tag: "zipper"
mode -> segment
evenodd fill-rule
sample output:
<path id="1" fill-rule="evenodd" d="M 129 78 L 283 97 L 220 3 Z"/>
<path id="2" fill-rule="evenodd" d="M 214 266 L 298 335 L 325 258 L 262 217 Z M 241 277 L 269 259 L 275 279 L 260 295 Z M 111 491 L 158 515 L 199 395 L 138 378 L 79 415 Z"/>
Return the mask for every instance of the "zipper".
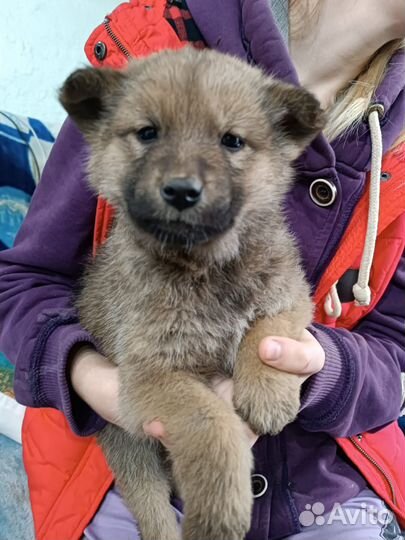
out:
<path id="1" fill-rule="evenodd" d="M 131 58 L 131 54 L 125 46 L 114 32 L 111 27 L 111 21 L 109 17 L 105 17 L 103 23 L 108 35 L 116 45 L 121 52 L 128 58 Z"/>
<path id="2" fill-rule="evenodd" d="M 386 482 L 389 486 L 391 493 L 393 502 L 396 506 L 397 501 L 394 487 L 392 481 L 382 467 L 376 462 L 374 458 L 367 453 L 361 446 L 360 443 L 362 439 L 362 435 L 358 435 L 357 437 L 350 437 L 350 440 L 353 444 L 367 460 L 371 462 L 381 474 L 384 478 Z"/>

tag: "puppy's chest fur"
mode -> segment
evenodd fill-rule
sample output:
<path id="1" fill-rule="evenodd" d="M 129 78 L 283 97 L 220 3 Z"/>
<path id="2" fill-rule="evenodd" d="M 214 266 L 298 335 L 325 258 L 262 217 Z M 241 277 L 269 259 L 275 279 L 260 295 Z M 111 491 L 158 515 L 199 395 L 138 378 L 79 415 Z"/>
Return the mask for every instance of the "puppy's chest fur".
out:
<path id="1" fill-rule="evenodd" d="M 285 273 L 273 265 L 261 248 L 260 257 L 252 253 L 222 267 L 198 268 L 187 267 L 157 259 L 137 248 L 123 245 L 118 232 L 114 231 L 100 254 L 89 268 L 84 280 L 84 286 L 78 302 L 81 323 L 98 339 L 104 353 L 117 364 L 142 364 L 142 369 L 160 369 L 165 366 L 171 369 L 187 369 L 206 375 L 223 373 L 231 376 L 237 351 L 242 338 L 251 323 L 258 317 L 276 313 L 282 309 L 281 294 Z"/>

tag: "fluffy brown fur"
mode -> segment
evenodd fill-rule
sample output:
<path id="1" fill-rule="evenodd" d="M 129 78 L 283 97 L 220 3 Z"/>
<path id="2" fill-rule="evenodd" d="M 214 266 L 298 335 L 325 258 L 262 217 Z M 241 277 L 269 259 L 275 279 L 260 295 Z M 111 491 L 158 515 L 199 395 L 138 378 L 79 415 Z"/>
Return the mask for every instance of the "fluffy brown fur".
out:
<path id="1" fill-rule="evenodd" d="M 241 417 L 258 433 L 277 433 L 296 417 L 299 408 L 300 378 L 263 366 L 257 356 L 258 342 L 268 334 L 298 337 L 311 320 L 310 294 L 299 263 L 297 250 L 283 220 L 282 202 L 293 181 L 290 164 L 323 126 L 323 115 L 316 100 L 304 90 L 282 84 L 240 61 L 212 51 L 198 52 L 190 48 L 177 52 L 164 52 L 131 64 L 125 72 L 92 69 L 78 70 L 67 80 L 61 92 L 61 101 L 90 143 L 89 179 L 93 188 L 116 207 L 116 219 L 108 241 L 87 271 L 77 305 L 83 325 L 97 338 L 104 353 L 120 367 L 120 416 L 123 429 L 110 425 L 98 437 L 128 505 L 138 521 L 143 540 L 178 540 L 181 536 L 168 500 L 174 485 L 185 502 L 183 540 L 242 540 L 249 528 L 252 502 L 250 474 L 253 461 L 243 428 Z M 203 186 L 202 198 L 196 205 L 181 212 L 163 200 L 160 188 L 172 178 L 192 178 Z M 234 377 L 236 412 L 213 393 L 209 382 L 215 373 Z M 142 424 L 158 418 L 164 423 L 169 443 L 169 451 L 143 434 Z M 228 132 L 242 139 L 239 150 L 224 146 L 222 137 Z M 154 125 L 157 137 L 147 142 L 140 140 L 140 129 Z"/>

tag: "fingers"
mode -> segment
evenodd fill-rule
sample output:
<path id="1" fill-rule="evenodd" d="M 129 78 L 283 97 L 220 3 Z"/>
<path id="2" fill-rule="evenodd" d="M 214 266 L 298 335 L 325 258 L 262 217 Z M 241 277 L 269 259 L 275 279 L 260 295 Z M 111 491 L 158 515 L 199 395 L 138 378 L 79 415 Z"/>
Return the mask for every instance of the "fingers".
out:
<path id="1" fill-rule="evenodd" d="M 164 428 L 163 424 L 157 419 L 143 425 L 143 429 L 146 435 L 159 440 L 166 448 L 170 449 L 170 442 Z M 220 398 L 229 403 L 232 404 L 233 390 L 233 380 L 221 377 L 217 377 L 211 383 L 214 391 Z M 245 433 L 251 447 L 254 445 L 258 438 L 258 437 L 250 428 L 247 424 L 244 424 Z"/>
<path id="2" fill-rule="evenodd" d="M 325 361 L 325 353 L 319 342 L 313 337 L 311 333 L 305 330 L 300 340 L 295 340 L 283 337 L 268 337 L 262 340 L 259 346 L 259 356 L 264 363 L 279 370 L 302 376 L 306 378 L 318 372 L 323 368 Z M 159 440 L 165 447 L 170 447 L 170 443 L 162 423 L 157 419 L 151 422 L 145 423 L 143 427 L 145 434 Z M 232 379 L 217 378 L 212 383 L 212 387 L 216 394 L 229 403 L 232 403 L 233 387 Z M 250 442 L 252 447 L 258 438 L 246 424 L 246 434 Z"/>
<path id="3" fill-rule="evenodd" d="M 169 442 L 163 425 L 160 421 L 156 419 L 151 422 L 143 424 L 143 429 L 146 435 L 156 439 L 160 441 L 165 447 L 169 447 Z"/>
<path id="4" fill-rule="evenodd" d="M 118 368 L 107 359 L 92 348 L 86 345 L 78 349 L 73 356 L 70 366 L 70 377 L 72 385 L 75 391 L 96 413 L 109 422 L 119 425 L 119 383 Z"/>
<path id="5" fill-rule="evenodd" d="M 268 337 L 262 340 L 259 346 L 259 356 L 264 363 L 280 370 L 299 375 L 305 376 L 309 376 L 318 372 L 323 368 L 325 361 L 325 353 L 318 341 L 305 329 L 301 340 L 295 340 L 283 337 Z"/>

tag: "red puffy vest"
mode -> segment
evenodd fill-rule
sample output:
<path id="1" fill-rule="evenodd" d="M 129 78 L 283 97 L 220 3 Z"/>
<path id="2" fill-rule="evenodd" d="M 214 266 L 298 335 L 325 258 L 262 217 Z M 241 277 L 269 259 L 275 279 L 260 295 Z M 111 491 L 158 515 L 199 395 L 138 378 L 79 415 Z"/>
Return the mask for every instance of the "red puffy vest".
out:
<path id="1" fill-rule="evenodd" d="M 23 444 L 24 460 L 27 472 L 37 540 L 79 540 L 113 481 L 113 476 L 94 438 L 80 438 L 72 433 L 63 415 L 59 411 L 48 409 L 27 409 L 23 427 Z M 324 274 L 315 294 L 316 320 L 325 325 L 350 329 L 378 303 L 392 278 L 405 247 L 405 142 L 387 154 L 382 169 L 390 173 L 391 180 L 381 185 L 381 210 L 377 243 L 370 283 L 373 301 L 369 307 L 359 307 L 352 303 L 344 304 L 342 316 L 336 322 L 325 315 L 323 305 L 330 288 L 349 269 L 357 269 L 359 265 L 366 231 L 368 204 L 367 191 L 357 206 L 335 256 Z M 123 48 L 134 56 L 142 56 L 166 48 L 178 49 L 184 45 L 165 19 L 166 0 L 133 0 L 118 7 L 104 23 L 93 32 L 85 47 L 90 59 L 100 42 L 106 46 L 103 65 L 120 68 L 125 65 L 127 59 Z M 401 525 L 405 528 L 405 439 L 397 424 L 393 423 L 374 433 L 365 433 L 358 436 L 336 440 L 349 459 L 357 466 L 374 490 L 396 514 Z M 94 234 L 94 251 L 106 239 L 113 217 L 113 210 L 103 201 L 99 199 Z M 120 38 L 117 45 L 117 34 Z"/>

